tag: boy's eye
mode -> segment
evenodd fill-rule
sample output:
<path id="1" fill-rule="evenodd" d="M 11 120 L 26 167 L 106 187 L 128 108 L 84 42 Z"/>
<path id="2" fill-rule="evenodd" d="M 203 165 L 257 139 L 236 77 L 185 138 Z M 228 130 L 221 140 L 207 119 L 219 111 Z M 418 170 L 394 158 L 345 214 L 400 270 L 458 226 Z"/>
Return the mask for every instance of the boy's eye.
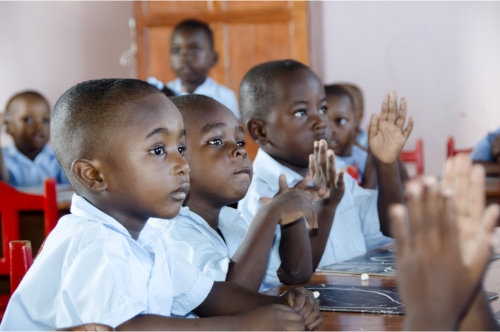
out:
<path id="1" fill-rule="evenodd" d="M 320 109 L 320 113 L 322 114 L 326 114 L 328 110 L 328 107 L 326 106 L 322 106 Z"/>
<path id="2" fill-rule="evenodd" d="M 179 146 L 178 148 L 178 152 L 182 155 L 184 155 L 186 150 L 186 147 L 184 146 Z"/>
<path id="3" fill-rule="evenodd" d="M 44 124 L 50 124 L 50 118 L 44 118 L 43 121 Z"/>
<path id="4" fill-rule="evenodd" d="M 193 48 L 189 48 L 189 54 L 194 55 L 195 55 L 199 54 L 201 50 L 199 49 L 201 48 L 194 47 Z"/>
<path id="5" fill-rule="evenodd" d="M 223 143 L 222 139 L 218 138 L 213 139 L 209 140 L 206 142 L 210 145 L 221 145 Z"/>
<path id="6" fill-rule="evenodd" d="M 32 124 L 34 121 L 32 117 L 26 117 L 22 119 L 25 124 Z"/>
<path id="7" fill-rule="evenodd" d="M 304 109 L 299 109 L 301 110 L 297 110 L 292 114 L 296 117 L 302 117 L 307 115 L 307 111 Z"/>
<path id="8" fill-rule="evenodd" d="M 171 51 L 171 54 L 175 55 L 179 55 L 180 53 L 180 48 L 171 48 L 170 53 Z"/>
<path id="9" fill-rule="evenodd" d="M 157 155 L 162 155 L 166 154 L 166 151 L 164 147 L 156 147 L 150 150 L 151 155 L 152 154 Z"/>
<path id="10" fill-rule="evenodd" d="M 342 119 L 336 119 L 335 122 L 336 123 L 341 126 L 345 125 L 347 124 L 347 120 L 344 118 L 340 118 Z"/>
<path id="11" fill-rule="evenodd" d="M 237 145 L 240 147 L 245 147 L 246 145 L 246 144 L 245 140 L 239 140 L 238 142 L 237 140 Z"/>

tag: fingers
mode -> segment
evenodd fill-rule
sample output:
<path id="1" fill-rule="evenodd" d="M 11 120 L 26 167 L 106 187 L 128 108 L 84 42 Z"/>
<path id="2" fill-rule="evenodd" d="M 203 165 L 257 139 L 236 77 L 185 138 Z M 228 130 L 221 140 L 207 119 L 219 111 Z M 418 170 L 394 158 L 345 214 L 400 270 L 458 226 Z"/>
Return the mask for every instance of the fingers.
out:
<path id="1" fill-rule="evenodd" d="M 282 173 L 279 177 L 279 189 L 278 193 L 280 193 L 289 189 L 286 178 L 287 177 L 283 174 Z"/>
<path id="2" fill-rule="evenodd" d="M 409 237 L 409 228 L 407 214 L 407 210 L 403 204 L 395 204 L 390 207 L 389 215 L 391 222 L 393 234 L 396 241 L 396 252 L 402 256 L 406 255 L 409 251 L 407 247 L 408 247 Z"/>
<path id="3" fill-rule="evenodd" d="M 395 123 L 397 118 L 398 113 L 397 102 L 397 95 L 396 91 L 392 91 L 390 94 L 389 101 L 389 109 L 387 115 L 387 121 L 389 121 L 391 123 Z"/>
<path id="4" fill-rule="evenodd" d="M 381 109 L 380 116 L 379 117 L 381 121 L 386 121 L 388 118 L 389 109 L 390 101 L 390 94 L 386 94 L 383 100 Z M 372 117 L 373 119 L 373 116 Z"/>

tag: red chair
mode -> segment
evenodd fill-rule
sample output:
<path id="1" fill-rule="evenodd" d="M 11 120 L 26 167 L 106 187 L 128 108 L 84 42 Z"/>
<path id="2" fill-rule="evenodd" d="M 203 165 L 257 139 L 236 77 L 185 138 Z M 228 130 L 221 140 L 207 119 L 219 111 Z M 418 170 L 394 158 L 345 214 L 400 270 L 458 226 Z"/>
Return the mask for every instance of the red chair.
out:
<path id="1" fill-rule="evenodd" d="M 22 279 L 32 264 L 33 262 L 33 257 L 31 243 L 29 240 L 13 240 L 15 241 L 10 241 L 9 245 L 10 263 L 11 261 L 10 270 L 10 294 L 14 293 Z"/>
<path id="2" fill-rule="evenodd" d="M 454 156 L 459 153 L 471 153 L 473 149 L 474 148 L 470 148 L 456 149 L 455 146 L 454 138 L 451 136 L 447 138 L 447 158 L 453 157 Z"/>
<path id="3" fill-rule="evenodd" d="M 6 183 L 0 182 L 0 207 L 1 221 L 2 243 L 2 249 L 3 257 L 0 258 L 0 275 L 8 275 L 10 270 L 10 260 L 8 254 L 10 241 L 16 240 L 20 240 L 20 226 L 19 215 L 20 211 L 44 211 L 44 233 L 45 238 L 55 226 L 58 219 L 58 215 L 56 189 L 56 183 L 54 178 L 47 178 L 44 183 L 45 191 L 44 195 L 32 194 L 19 191 Z"/>
<path id="4" fill-rule="evenodd" d="M 414 163 L 416 171 L 416 176 L 424 175 L 424 160 L 423 143 L 423 139 L 417 139 L 415 145 L 415 150 L 405 150 L 400 153 L 400 157 L 403 162 L 408 163 Z"/>

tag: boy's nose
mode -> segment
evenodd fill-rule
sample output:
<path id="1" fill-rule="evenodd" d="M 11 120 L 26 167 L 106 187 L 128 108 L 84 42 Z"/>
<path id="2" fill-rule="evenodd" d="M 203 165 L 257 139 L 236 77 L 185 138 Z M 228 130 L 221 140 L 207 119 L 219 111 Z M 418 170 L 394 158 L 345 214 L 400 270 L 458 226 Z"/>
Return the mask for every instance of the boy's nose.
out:
<path id="1" fill-rule="evenodd" d="M 242 147 L 238 146 L 237 148 L 233 150 L 233 155 L 235 158 L 242 157 L 243 159 L 247 159 L 248 157 L 248 153 L 244 147 Z"/>

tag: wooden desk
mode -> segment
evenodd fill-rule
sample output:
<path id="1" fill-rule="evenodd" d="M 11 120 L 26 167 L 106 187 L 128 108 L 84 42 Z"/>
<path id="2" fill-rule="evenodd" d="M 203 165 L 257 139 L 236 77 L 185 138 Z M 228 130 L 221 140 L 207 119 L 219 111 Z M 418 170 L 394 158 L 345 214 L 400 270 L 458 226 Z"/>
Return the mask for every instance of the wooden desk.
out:
<path id="1" fill-rule="evenodd" d="M 371 313 L 327 312 L 322 311 L 323 323 L 319 329 L 323 331 L 342 330 L 362 330 L 399 331 L 403 330 L 403 325 L 404 315 L 375 314 Z M 347 285 L 359 286 L 362 285 L 396 287 L 396 277 L 386 277 L 370 276 L 369 281 L 361 281 L 360 275 L 353 275 L 330 273 L 314 273 L 308 284 L 324 284 Z M 500 293 L 500 260 L 496 260 L 491 263 L 486 273 L 484 283 L 484 289 L 488 291 Z M 270 290 L 266 293 L 274 295 L 279 295 L 293 286 L 283 285 Z M 498 312 L 500 309 L 500 302 L 498 299 L 490 302 L 493 312 Z"/>

